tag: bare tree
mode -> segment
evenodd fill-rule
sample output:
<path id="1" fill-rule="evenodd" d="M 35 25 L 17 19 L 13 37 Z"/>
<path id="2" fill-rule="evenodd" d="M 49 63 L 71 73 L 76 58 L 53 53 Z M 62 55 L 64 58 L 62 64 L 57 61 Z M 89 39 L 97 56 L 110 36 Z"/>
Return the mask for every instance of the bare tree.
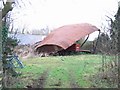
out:
<path id="1" fill-rule="evenodd" d="M 114 15 L 115 20 L 114 20 L 110 17 L 107 16 L 107 18 L 110 20 L 107 20 L 109 24 L 109 26 L 110 28 L 103 27 L 105 28 L 103 28 L 104 30 L 103 34 L 102 32 L 99 38 L 98 47 L 97 46 L 98 52 L 100 52 L 102 55 L 102 69 L 101 67 L 102 73 L 101 71 L 102 75 L 102 79 L 107 80 L 111 85 L 119 87 L 117 86 L 120 82 L 118 82 L 118 76 L 120 80 L 120 78 L 118 74 L 120 70 L 119 71 L 120 66 L 118 65 L 119 61 L 119 59 L 118 61 L 120 54 L 119 56 L 120 50 L 120 37 L 119 39 L 120 31 L 120 7 L 118 7 L 118 10 L 115 16 Z"/>
<path id="2" fill-rule="evenodd" d="M 13 68 L 7 68 L 6 66 L 8 62 L 7 61 L 8 54 L 11 52 L 10 48 L 11 47 L 9 47 L 7 42 L 10 41 L 9 45 L 12 41 L 15 45 L 16 42 L 13 42 L 15 41 L 10 38 L 8 38 L 7 33 L 8 35 L 8 31 L 5 26 L 4 28 L 5 25 L 6 27 L 6 18 L 8 18 L 7 15 L 9 11 L 12 11 L 13 7 L 12 8 L 13 3 L 15 3 L 18 1 L 16 0 L 17 1 L 13 2 L 13 0 L 9 0 L 5 2 L 3 1 L 2 0 L 3 8 L 1 10 L 2 13 L 1 18 L 1 23 L 2 21 L 1 26 L 2 24 L 0 32 L 1 36 L 0 37 L 0 41 L 3 43 L 0 44 L 1 46 L 1 50 L 0 51 L 1 51 L 0 55 L 1 53 L 0 57 L 3 57 L 1 58 L 0 59 L 2 59 L 2 64 L 3 68 L 2 66 L 3 69 L 1 69 L 0 73 L 3 72 L 2 75 L 3 73 L 2 77 L 3 76 L 2 82 L 0 81 L 2 85 L 0 87 L 5 88 L 7 87 L 8 80 L 9 76 L 8 77 L 9 70 L 10 72 L 15 70 L 11 69 Z M 9 50 L 10 50 L 10 51 L 6 51 Z"/>

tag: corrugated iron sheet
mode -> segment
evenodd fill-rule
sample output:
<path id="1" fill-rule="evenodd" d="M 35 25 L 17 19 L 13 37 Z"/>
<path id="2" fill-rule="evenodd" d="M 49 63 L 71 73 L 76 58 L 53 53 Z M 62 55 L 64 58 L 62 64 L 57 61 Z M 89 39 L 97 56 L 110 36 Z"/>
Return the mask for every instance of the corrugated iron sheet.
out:
<path id="1" fill-rule="evenodd" d="M 48 52 L 46 51 L 51 49 L 49 48 L 52 48 L 51 51 L 51 52 L 56 51 L 58 51 L 62 49 L 66 49 L 72 45 L 77 41 L 89 34 L 94 32 L 95 31 L 99 30 L 96 26 L 86 23 L 80 23 L 82 24 L 78 24 L 66 25 L 61 27 L 54 30 L 49 34 L 48 35 L 43 41 L 38 44 L 35 48 L 37 50 L 39 49 L 41 51 L 45 51 Z M 53 47 L 57 46 L 58 47 L 57 49 Z"/>

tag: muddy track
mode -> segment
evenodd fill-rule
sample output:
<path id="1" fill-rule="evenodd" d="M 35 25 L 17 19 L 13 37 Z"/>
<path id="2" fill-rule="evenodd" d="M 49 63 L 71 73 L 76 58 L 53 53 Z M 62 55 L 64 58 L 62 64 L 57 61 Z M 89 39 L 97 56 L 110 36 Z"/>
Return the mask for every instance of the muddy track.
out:
<path id="1" fill-rule="evenodd" d="M 47 80 L 48 72 L 50 70 L 45 70 L 41 75 L 39 79 L 34 81 L 32 85 L 29 86 L 29 85 L 25 87 L 30 88 L 44 88 L 45 86 L 46 78 Z M 76 81 L 75 81 L 74 77 L 74 73 L 70 72 L 69 73 L 69 77 L 71 89 L 72 87 L 73 89 L 76 88 L 80 88 Z"/>
<path id="2" fill-rule="evenodd" d="M 71 88 L 75 89 L 73 88 L 80 88 L 78 84 L 77 83 L 74 78 L 74 74 L 72 72 L 70 73 L 69 71 L 69 74 L 70 84 Z"/>
<path id="3" fill-rule="evenodd" d="M 43 72 L 40 77 L 36 82 L 35 80 L 35 84 L 34 82 L 32 88 L 44 88 L 46 79 L 47 79 L 48 74 L 48 70 L 47 70 Z"/>

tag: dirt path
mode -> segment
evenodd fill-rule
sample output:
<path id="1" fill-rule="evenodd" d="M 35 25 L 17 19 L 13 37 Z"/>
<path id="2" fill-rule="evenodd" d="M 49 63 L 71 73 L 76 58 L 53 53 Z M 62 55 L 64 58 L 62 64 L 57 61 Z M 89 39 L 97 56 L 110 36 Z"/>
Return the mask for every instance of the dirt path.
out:
<path id="1" fill-rule="evenodd" d="M 29 88 L 44 88 L 45 87 L 45 83 L 48 76 L 48 71 L 50 70 L 45 70 L 41 75 L 39 79 L 34 81 L 32 86 L 26 86 Z M 67 73 L 69 74 L 69 75 L 70 84 L 71 88 L 75 89 L 73 88 L 80 88 L 76 81 L 74 77 L 74 73 L 72 72 Z M 56 86 L 57 86 L 57 85 L 56 84 Z"/>
<path id="2" fill-rule="evenodd" d="M 47 79 L 48 74 L 48 70 L 47 70 L 43 72 L 37 82 L 36 80 L 32 87 L 33 88 L 44 88 L 46 79 Z"/>

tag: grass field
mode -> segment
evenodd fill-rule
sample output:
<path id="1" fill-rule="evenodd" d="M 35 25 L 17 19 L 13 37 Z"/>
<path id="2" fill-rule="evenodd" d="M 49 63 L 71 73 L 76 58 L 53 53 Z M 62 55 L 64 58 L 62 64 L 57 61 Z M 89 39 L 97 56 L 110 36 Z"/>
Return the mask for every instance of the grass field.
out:
<path id="1" fill-rule="evenodd" d="M 17 69 L 17 71 L 22 73 L 22 75 L 18 76 L 16 81 L 15 84 L 10 87 L 18 88 L 22 88 L 31 87 L 36 88 L 34 87 L 41 88 L 83 88 L 100 87 L 105 87 L 106 83 L 101 84 L 101 82 L 96 84 L 92 79 L 97 79 L 95 78 L 91 78 L 94 76 L 99 72 L 100 72 L 100 68 L 102 67 L 102 62 L 101 58 L 103 58 L 99 55 L 76 55 L 72 56 L 58 56 L 42 57 L 30 58 L 26 59 L 22 59 L 23 62 L 25 66 L 23 69 Z"/>

